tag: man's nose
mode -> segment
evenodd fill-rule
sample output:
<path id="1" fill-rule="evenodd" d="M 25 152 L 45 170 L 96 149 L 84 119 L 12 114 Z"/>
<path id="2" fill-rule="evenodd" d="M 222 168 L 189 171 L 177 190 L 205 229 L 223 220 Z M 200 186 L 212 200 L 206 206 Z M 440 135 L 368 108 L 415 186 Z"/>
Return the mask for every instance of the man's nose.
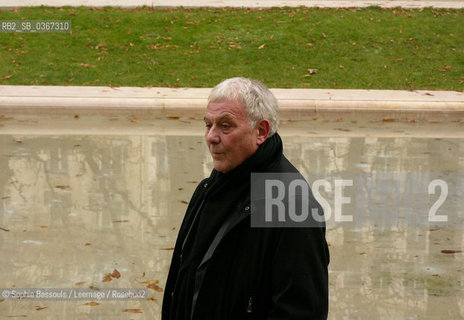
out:
<path id="1" fill-rule="evenodd" d="M 214 125 L 206 132 L 206 142 L 209 144 L 216 144 L 220 142 L 219 132 L 218 131 Z"/>

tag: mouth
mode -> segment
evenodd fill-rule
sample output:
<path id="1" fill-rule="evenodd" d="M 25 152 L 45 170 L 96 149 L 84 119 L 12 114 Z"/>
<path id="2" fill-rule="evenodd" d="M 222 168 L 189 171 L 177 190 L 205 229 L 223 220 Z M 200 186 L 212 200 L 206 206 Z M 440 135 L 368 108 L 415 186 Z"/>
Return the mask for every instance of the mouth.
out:
<path id="1" fill-rule="evenodd" d="M 211 154 L 213 158 L 216 157 L 220 157 L 223 153 L 221 152 L 211 151 Z"/>

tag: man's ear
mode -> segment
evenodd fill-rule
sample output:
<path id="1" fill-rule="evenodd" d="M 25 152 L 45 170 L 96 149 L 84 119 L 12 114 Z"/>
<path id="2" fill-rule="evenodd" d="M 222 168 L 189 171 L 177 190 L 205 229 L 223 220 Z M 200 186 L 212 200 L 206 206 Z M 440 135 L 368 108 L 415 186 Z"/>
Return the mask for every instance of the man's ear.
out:
<path id="1" fill-rule="evenodd" d="M 257 135 L 257 144 L 259 145 L 263 143 L 267 138 L 269 134 L 270 130 L 270 122 L 266 119 L 262 119 L 264 120 L 260 120 L 256 125 Z"/>

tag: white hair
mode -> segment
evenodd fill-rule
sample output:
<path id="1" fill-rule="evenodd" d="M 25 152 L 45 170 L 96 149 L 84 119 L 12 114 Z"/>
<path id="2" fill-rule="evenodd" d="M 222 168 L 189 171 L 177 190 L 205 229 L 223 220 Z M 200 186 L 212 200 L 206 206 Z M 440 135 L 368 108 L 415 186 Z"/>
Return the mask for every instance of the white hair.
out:
<path id="1" fill-rule="evenodd" d="M 231 100 L 240 103 L 244 106 L 250 126 L 254 128 L 257 122 L 266 118 L 270 123 L 270 128 L 269 137 L 273 135 L 278 130 L 279 120 L 279 112 L 277 100 L 270 90 L 262 83 L 256 80 L 240 77 L 236 77 L 234 78 L 226 79 L 213 88 L 208 98 L 208 102 L 217 102 L 227 100 Z"/>

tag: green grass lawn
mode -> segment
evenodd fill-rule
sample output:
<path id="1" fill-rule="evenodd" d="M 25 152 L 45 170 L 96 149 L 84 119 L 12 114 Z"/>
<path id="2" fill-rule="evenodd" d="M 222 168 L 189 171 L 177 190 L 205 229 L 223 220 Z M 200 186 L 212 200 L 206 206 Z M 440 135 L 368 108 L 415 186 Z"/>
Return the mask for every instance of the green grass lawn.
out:
<path id="1" fill-rule="evenodd" d="M 54 34 L 0 33 L 0 85 L 48 85 L 210 87 L 227 77 L 244 76 L 259 79 L 271 87 L 381 89 L 411 89 L 464 90 L 464 10 L 427 9 L 415 10 L 370 8 L 362 9 L 273 8 L 260 10 L 242 9 L 164 9 L 141 8 L 137 9 L 68 7 L 60 8 L 39 7 L 0 11 L 0 20 L 52 20 L 72 20 L 72 34 Z"/>

